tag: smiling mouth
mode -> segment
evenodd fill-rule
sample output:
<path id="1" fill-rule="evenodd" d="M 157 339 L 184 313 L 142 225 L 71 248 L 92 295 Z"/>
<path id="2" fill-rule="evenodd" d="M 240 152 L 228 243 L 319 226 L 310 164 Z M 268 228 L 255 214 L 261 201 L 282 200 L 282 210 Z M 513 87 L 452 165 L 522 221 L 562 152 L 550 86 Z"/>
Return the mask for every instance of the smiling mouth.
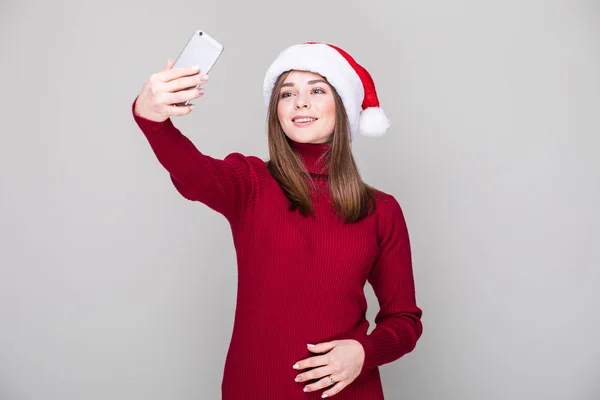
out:
<path id="1" fill-rule="evenodd" d="M 319 119 L 317 118 L 295 118 L 291 121 L 298 123 L 304 123 L 313 122 Z"/>

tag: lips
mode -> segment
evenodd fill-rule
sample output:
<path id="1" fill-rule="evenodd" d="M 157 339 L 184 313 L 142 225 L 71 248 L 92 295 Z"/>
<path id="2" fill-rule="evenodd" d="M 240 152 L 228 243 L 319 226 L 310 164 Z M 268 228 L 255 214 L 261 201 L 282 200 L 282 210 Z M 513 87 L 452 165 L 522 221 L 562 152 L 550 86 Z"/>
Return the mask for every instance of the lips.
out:
<path id="1" fill-rule="evenodd" d="M 308 116 L 297 116 L 293 118 L 292 121 L 296 123 L 307 123 L 314 122 L 319 119 L 314 117 Z"/>
<path id="2" fill-rule="evenodd" d="M 294 118 L 292 121 L 295 127 L 299 128 L 303 128 L 308 127 L 314 124 L 317 120 L 317 118 L 307 117 L 301 117 L 299 118 Z"/>

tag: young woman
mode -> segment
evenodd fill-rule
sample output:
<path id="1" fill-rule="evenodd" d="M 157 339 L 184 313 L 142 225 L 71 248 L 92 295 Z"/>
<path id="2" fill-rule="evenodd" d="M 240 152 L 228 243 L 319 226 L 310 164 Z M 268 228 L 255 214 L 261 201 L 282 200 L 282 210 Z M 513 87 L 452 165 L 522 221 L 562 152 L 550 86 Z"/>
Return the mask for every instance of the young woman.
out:
<path id="1" fill-rule="evenodd" d="M 171 117 L 189 114 L 194 106 L 176 107 L 172 104 L 203 97 L 203 89 L 182 90 L 208 81 L 207 77 L 194 68 L 172 68 L 173 62 L 147 80 L 133 104 L 133 116 L 159 161 L 168 172 L 175 188 L 187 199 L 200 202 L 223 215 L 231 226 L 238 264 L 237 308 L 221 388 L 224 400 L 271 399 L 299 400 L 333 397 L 340 399 L 380 400 L 384 398 L 378 367 L 396 360 L 413 350 L 422 333 L 421 310 L 416 303 L 408 232 L 400 205 L 393 196 L 366 185 L 361 179 L 349 145 L 357 134 L 376 136 L 384 134 L 390 125 L 379 105 L 373 81 L 367 71 L 344 51 L 332 45 L 312 42 L 292 46 L 284 50 L 269 67 L 264 80 L 264 99 L 268 107 L 268 140 L 270 157 L 268 161 L 234 152 L 219 160 L 203 154 L 172 124 Z M 367 334 L 369 324 L 365 317 L 367 305 L 363 289 L 369 280 L 380 305 L 373 332 Z"/>

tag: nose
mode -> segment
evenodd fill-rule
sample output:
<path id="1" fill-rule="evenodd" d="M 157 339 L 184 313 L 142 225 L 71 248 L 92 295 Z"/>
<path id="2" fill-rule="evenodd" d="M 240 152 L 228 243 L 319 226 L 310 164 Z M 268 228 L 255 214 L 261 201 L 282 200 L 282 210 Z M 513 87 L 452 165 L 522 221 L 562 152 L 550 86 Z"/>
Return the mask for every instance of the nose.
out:
<path id="1" fill-rule="evenodd" d="M 298 94 L 295 106 L 296 109 L 306 108 L 310 108 L 310 102 L 303 96 Z"/>

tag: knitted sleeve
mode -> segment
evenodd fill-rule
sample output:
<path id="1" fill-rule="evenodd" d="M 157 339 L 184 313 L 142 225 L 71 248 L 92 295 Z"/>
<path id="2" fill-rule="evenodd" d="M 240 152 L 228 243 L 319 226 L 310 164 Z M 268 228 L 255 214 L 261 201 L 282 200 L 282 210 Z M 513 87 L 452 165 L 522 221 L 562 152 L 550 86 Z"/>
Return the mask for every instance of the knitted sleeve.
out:
<path id="1" fill-rule="evenodd" d="M 365 359 L 362 370 L 368 370 L 396 360 L 413 350 L 422 333 L 421 315 L 422 311 L 416 304 L 415 288 L 413 275 L 409 237 L 404 217 L 399 204 L 393 196 L 382 201 L 382 213 L 379 225 L 379 241 L 380 253 L 369 275 L 368 279 L 378 300 L 380 309 L 376 315 L 375 320 L 376 325 L 371 334 L 354 338 L 361 343 L 365 352 Z"/>
<path id="2" fill-rule="evenodd" d="M 226 217 L 230 223 L 236 222 L 244 206 L 251 200 L 257 196 L 260 189 L 258 166 L 264 162 L 256 157 L 248 157 L 238 153 L 231 153 L 223 159 L 214 158 L 200 152 L 194 144 L 175 127 L 170 119 L 160 122 L 151 121 L 135 114 L 136 97 L 132 106 L 132 112 L 135 121 L 144 134 L 157 158 L 160 163 L 167 171 L 173 184 L 180 194 L 186 199 L 203 203 Z"/>

